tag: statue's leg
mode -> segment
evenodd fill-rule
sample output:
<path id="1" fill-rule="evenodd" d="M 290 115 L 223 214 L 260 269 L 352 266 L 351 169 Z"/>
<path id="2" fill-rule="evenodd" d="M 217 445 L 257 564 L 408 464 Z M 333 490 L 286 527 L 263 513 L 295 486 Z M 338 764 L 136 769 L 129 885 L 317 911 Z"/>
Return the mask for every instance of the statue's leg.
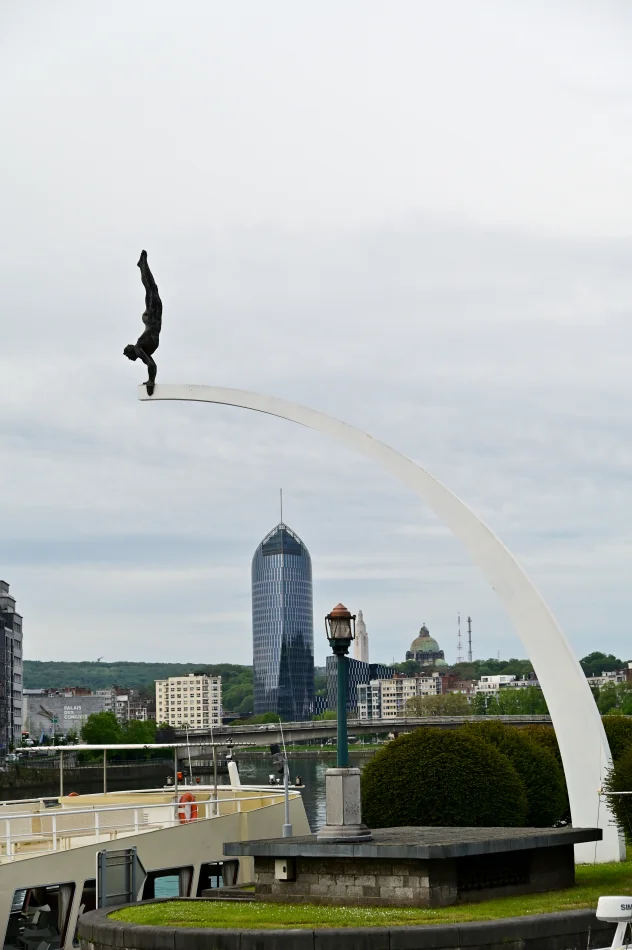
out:
<path id="1" fill-rule="evenodd" d="M 145 300 L 147 313 L 151 313 L 154 305 L 154 301 L 158 298 L 158 290 L 157 286 L 147 262 L 146 254 L 142 254 L 138 263 L 141 273 L 141 279 L 146 292 L 146 296 Z"/>

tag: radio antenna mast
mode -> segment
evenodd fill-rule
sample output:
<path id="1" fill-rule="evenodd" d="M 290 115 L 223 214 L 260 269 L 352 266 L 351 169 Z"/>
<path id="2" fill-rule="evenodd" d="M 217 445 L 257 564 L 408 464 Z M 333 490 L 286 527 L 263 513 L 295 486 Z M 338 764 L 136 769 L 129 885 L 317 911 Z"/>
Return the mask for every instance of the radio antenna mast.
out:
<path id="1" fill-rule="evenodd" d="M 472 664 L 472 623 L 471 618 L 469 615 L 467 619 L 468 627 L 468 662 Z"/>
<path id="2" fill-rule="evenodd" d="M 457 616 L 458 631 L 457 640 L 457 652 L 456 663 L 463 663 L 463 648 L 461 632 L 460 611 Z"/>

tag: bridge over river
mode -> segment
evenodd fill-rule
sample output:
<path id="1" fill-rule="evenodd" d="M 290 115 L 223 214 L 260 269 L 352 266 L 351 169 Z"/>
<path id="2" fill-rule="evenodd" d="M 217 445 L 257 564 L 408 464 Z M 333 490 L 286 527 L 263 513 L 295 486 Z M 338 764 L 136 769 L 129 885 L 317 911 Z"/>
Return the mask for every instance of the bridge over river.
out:
<path id="1" fill-rule="evenodd" d="M 512 716 L 426 717 L 404 717 L 395 719 L 365 720 L 348 720 L 348 732 L 350 736 L 372 736 L 392 733 L 396 735 L 423 726 L 446 729 L 456 728 L 467 722 L 477 722 L 495 720 L 516 727 L 538 724 L 551 725 L 551 717 L 547 715 L 516 715 Z M 188 740 L 193 745 L 213 742 L 222 743 L 230 739 L 237 745 L 243 744 L 267 745 L 280 739 L 281 727 L 278 723 L 232 726 L 216 726 L 213 730 L 201 729 L 175 730 L 178 741 Z M 286 742 L 305 742 L 311 740 L 321 740 L 336 739 L 337 720 L 318 720 L 302 722 L 285 722 L 281 724 Z"/>

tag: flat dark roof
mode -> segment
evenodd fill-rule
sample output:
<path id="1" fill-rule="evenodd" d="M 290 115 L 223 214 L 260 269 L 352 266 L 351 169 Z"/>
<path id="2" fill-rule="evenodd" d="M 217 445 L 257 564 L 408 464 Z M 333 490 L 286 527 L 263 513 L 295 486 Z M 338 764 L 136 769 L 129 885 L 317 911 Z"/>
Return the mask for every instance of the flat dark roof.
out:
<path id="1" fill-rule="evenodd" d="M 225 856 L 322 857 L 401 858 L 431 860 L 567 845 L 602 840 L 602 830 L 597 828 L 532 828 L 403 827 L 372 830 L 373 840 L 366 842 L 319 842 L 315 835 L 224 843 Z"/>

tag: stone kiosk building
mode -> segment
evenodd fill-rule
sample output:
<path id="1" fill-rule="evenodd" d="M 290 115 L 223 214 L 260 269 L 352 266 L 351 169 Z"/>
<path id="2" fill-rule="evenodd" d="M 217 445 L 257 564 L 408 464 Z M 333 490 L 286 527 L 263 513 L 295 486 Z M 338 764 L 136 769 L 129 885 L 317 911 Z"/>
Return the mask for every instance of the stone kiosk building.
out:
<path id="1" fill-rule="evenodd" d="M 567 888 L 575 884 L 574 844 L 600 840 L 603 831 L 593 828 L 510 828 L 408 827 L 372 830 L 372 840 L 365 842 L 319 842 L 315 835 L 267 840 L 225 843 L 223 852 L 228 856 L 254 856 L 255 899 L 267 901 L 363 905 L 416 906 L 442 906 L 497 897 Z"/>

